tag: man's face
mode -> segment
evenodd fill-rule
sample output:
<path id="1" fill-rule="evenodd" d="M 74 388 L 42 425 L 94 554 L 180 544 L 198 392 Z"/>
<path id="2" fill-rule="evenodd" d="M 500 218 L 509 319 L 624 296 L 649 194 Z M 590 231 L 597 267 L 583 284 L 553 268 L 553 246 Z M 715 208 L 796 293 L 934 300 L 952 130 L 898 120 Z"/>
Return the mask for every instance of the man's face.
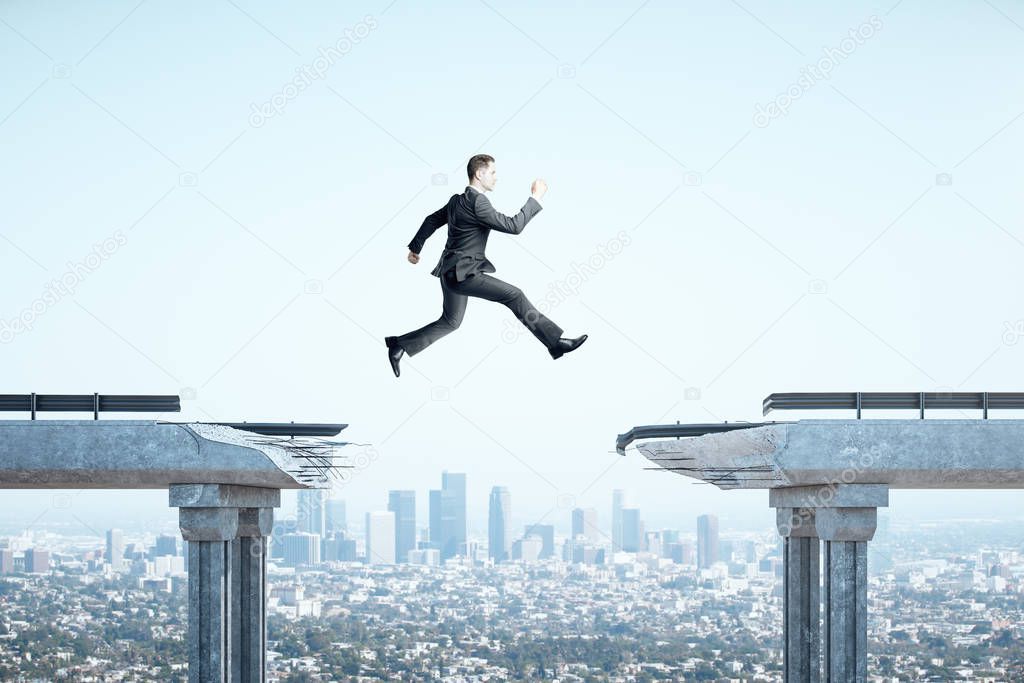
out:
<path id="1" fill-rule="evenodd" d="M 477 171 L 477 178 L 481 185 L 488 191 L 493 191 L 497 181 L 495 162 L 491 162 L 484 168 L 482 168 Z"/>

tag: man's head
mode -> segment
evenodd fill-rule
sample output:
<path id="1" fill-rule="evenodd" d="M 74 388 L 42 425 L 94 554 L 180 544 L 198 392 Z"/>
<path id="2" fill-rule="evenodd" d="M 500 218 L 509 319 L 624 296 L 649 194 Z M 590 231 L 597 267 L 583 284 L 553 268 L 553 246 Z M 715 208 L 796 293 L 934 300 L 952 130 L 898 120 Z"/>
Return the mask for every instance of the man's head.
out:
<path id="1" fill-rule="evenodd" d="M 470 184 L 476 183 L 488 191 L 492 191 L 496 185 L 497 179 L 494 158 L 489 155 L 483 154 L 479 154 L 472 157 L 469 161 L 467 167 L 467 172 Z"/>

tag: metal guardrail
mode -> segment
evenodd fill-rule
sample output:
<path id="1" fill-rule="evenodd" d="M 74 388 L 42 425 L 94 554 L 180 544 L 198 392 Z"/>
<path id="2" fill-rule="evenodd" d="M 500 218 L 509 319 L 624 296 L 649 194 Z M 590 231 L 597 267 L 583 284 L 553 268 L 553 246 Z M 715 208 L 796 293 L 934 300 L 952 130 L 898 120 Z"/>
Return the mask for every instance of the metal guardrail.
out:
<path id="1" fill-rule="evenodd" d="M 712 433 L 718 433 L 764 426 L 770 424 L 778 424 L 774 422 L 758 423 L 737 422 L 731 423 L 670 424 L 666 425 L 646 425 L 634 427 L 627 432 L 618 436 L 616 442 L 616 451 L 621 455 L 625 455 L 625 449 L 635 440 L 655 438 L 692 437 Z"/>
<path id="2" fill-rule="evenodd" d="M 245 422 L 237 423 L 215 422 L 210 424 L 219 425 L 268 436 L 313 437 L 334 437 L 349 425 L 345 424 L 313 423 L 253 423 Z"/>
<path id="3" fill-rule="evenodd" d="M 833 393 L 772 393 L 763 400 L 762 408 L 764 416 L 773 410 L 856 409 L 857 419 L 861 418 L 862 410 L 875 409 L 917 409 L 922 420 L 926 409 L 981 409 L 983 419 L 987 419 L 989 409 L 1024 409 L 1024 392 L 837 392 Z"/>
<path id="4" fill-rule="evenodd" d="M 28 412 L 34 421 L 38 412 L 93 412 L 93 420 L 98 420 L 100 412 L 153 412 L 160 413 L 181 411 L 180 397 L 176 395 L 153 395 L 43 394 L 0 394 L 0 412 Z M 268 436 L 307 437 L 334 437 L 349 425 L 346 424 L 316 423 L 218 422 L 210 423 Z"/>
<path id="5" fill-rule="evenodd" d="M 28 412 L 35 421 L 37 412 L 92 412 L 94 419 L 99 419 L 99 412 L 180 412 L 180 398 L 176 395 L 102 395 L 97 393 L 80 395 L 32 393 L 28 394 L 0 394 L 0 412 Z"/>
<path id="6" fill-rule="evenodd" d="M 983 419 L 988 419 L 990 409 L 1024 409 L 1024 392 L 805 392 L 801 393 L 771 393 L 762 402 L 763 416 L 774 410 L 855 410 L 857 419 L 861 419 L 863 410 L 885 410 L 914 409 L 919 411 L 920 418 L 924 419 L 926 409 L 981 410 Z M 781 423 L 775 421 L 759 423 L 746 422 L 650 425 L 638 426 L 617 437 L 616 450 L 621 456 L 633 441 L 654 438 L 685 438 Z"/>

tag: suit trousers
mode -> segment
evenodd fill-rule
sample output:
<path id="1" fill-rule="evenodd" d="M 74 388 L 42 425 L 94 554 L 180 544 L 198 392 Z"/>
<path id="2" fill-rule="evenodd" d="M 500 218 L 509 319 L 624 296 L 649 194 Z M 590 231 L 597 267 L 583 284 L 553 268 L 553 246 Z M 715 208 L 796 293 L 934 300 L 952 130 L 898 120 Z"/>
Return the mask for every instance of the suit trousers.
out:
<path id="1" fill-rule="evenodd" d="M 548 348 L 553 348 L 563 332 L 561 328 L 538 311 L 519 288 L 485 273 L 472 274 L 462 281 L 458 281 L 450 269 L 440 277 L 443 296 L 443 311 L 440 318 L 416 330 L 397 337 L 397 343 L 411 356 L 417 354 L 434 342 L 458 328 L 463 320 L 469 296 L 502 303 L 529 329 L 532 334 Z"/>

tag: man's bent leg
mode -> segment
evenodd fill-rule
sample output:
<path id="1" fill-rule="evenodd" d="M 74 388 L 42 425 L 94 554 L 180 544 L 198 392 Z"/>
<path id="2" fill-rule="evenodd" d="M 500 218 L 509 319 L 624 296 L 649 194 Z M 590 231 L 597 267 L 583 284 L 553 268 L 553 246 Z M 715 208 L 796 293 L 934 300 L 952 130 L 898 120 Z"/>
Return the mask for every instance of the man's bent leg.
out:
<path id="1" fill-rule="evenodd" d="M 553 347 L 564 332 L 561 328 L 535 308 L 522 291 L 517 287 L 485 273 L 477 273 L 463 281 L 451 284 L 452 289 L 461 294 L 497 302 L 507 306 L 526 327 L 549 349 Z"/>
<path id="2" fill-rule="evenodd" d="M 467 296 L 452 290 L 448 278 L 448 274 L 444 274 L 440 279 L 443 296 L 443 311 L 440 318 L 416 330 L 397 337 L 397 343 L 411 356 L 415 355 L 437 340 L 453 331 L 459 327 L 464 316 L 467 303 Z"/>

